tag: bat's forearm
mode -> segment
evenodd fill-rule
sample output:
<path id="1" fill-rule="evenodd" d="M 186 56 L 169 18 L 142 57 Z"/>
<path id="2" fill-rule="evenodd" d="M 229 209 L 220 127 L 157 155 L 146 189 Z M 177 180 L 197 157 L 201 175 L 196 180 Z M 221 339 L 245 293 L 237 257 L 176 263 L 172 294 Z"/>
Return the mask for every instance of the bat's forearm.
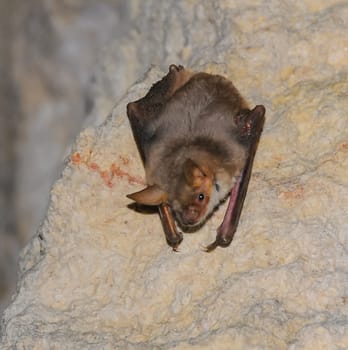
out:
<path id="1" fill-rule="evenodd" d="M 183 237 L 182 233 L 178 231 L 176 227 L 175 222 L 172 211 L 169 205 L 165 203 L 159 205 L 159 213 L 163 228 L 166 238 L 168 244 L 172 247 L 174 251 L 176 251 L 183 238 Z"/>
<path id="2" fill-rule="evenodd" d="M 257 148 L 264 124 L 265 119 L 264 116 L 265 110 L 263 106 L 257 106 L 247 117 L 245 121 L 247 137 L 250 138 L 249 154 L 241 176 L 237 178 L 237 181 L 232 189 L 227 210 L 222 223 L 218 229 L 216 239 L 214 242 L 206 247 L 206 251 L 209 252 L 219 246 L 226 247 L 230 244 L 237 228 L 244 203 L 251 175 L 254 160 Z"/>

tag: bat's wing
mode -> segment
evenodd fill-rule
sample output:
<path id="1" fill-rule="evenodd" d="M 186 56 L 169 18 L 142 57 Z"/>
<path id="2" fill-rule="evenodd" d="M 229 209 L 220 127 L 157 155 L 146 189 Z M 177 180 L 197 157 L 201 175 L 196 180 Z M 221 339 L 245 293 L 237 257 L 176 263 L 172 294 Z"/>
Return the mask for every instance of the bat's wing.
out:
<path id="1" fill-rule="evenodd" d="M 148 159 L 146 159 L 147 149 L 150 145 L 152 136 L 151 131 L 151 122 L 158 117 L 168 100 L 172 97 L 176 90 L 186 83 L 192 75 L 192 72 L 185 70 L 182 66 L 170 65 L 168 74 L 152 86 L 148 93 L 142 98 L 127 105 L 127 113 L 131 126 L 134 138 L 138 148 L 141 157 L 144 165 Z M 176 250 L 183 238 L 182 233 L 177 231 L 171 208 L 168 204 L 163 203 L 158 206 L 161 220 L 168 244 Z"/>
<path id="2" fill-rule="evenodd" d="M 137 144 L 139 152 L 144 163 L 146 162 L 146 149 L 151 142 L 151 129 L 150 131 L 151 122 L 158 117 L 167 102 L 182 85 L 183 85 L 192 77 L 193 73 L 182 66 L 173 65 L 170 65 L 168 74 L 159 81 L 155 83 L 144 97 L 127 105 L 127 113 L 131 126 L 134 138 Z"/>
<path id="3" fill-rule="evenodd" d="M 167 100 L 168 87 L 173 77 L 173 72 L 170 70 L 168 74 L 161 80 L 154 84 L 146 95 L 142 98 L 127 105 L 127 115 L 130 122 L 134 138 L 138 147 L 144 165 L 146 161 L 145 155 L 149 137 L 149 127 L 154 119 L 158 116 Z"/>
<path id="4" fill-rule="evenodd" d="M 248 146 L 248 156 L 241 175 L 232 189 L 228 206 L 225 216 L 222 223 L 218 229 L 216 239 L 214 242 L 206 247 L 207 252 L 214 250 L 217 246 L 226 247 L 230 244 L 236 231 L 247 191 L 252 169 L 254 159 L 259 141 L 265 121 L 265 109 L 263 105 L 258 105 L 252 110 L 242 114 L 236 117 L 236 122 L 240 129 L 240 141 Z"/>

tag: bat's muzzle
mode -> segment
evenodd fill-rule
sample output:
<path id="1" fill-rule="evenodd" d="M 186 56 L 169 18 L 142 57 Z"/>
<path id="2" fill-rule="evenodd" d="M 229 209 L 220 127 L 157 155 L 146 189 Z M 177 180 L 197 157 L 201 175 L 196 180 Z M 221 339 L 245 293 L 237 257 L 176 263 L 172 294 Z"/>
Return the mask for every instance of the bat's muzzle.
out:
<path id="1" fill-rule="evenodd" d="M 200 223 L 202 215 L 201 211 L 196 207 L 194 206 L 190 206 L 182 212 L 180 216 L 180 220 L 183 225 L 186 226 L 194 226 Z"/>

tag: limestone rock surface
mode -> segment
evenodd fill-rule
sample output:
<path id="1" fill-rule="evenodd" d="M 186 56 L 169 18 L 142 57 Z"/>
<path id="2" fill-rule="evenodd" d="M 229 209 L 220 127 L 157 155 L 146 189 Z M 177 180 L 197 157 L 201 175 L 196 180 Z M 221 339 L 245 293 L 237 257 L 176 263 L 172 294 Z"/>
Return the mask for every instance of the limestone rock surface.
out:
<path id="1" fill-rule="evenodd" d="M 348 4 L 332 2 L 307 1 L 289 3 L 265 2 L 241 10 L 231 1 L 210 2 L 216 16 L 209 21 L 207 6 L 191 0 L 183 12 L 189 17 L 191 6 L 196 18 L 216 25 L 209 36 L 206 32 L 187 33 L 182 24 L 186 17 L 178 10 L 176 23 L 168 14 L 165 44 L 181 39 L 182 48 L 197 34 L 210 45 L 192 53 L 187 46 L 179 57 L 192 68 L 226 75 L 231 78 L 251 105 L 263 103 L 267 109 L 265 129 L 260 143 L 239 228 L 230 247 L 207 254 L 201 248 L 215 239 L 215 231 L 223 216 L 226 204 L 221 206 L 203 228 L 195 234 L 185 234 L 179 253 L 174 253 L 166 244 L 159 219 L 156 214 L 139 213 L 126 206 L 130 203 L 125 195 L 143 187 L 144 173 L 125 113 L 125 104 L 144 95 L 152 83 L 164 75 L 164 68 L 153 68 L 128 91 L 106 119 L 82 131 L 76 141 L 60 178 L 53 187 L 48 212 L 38 234 L 24 250 L 21 257 L 21 270 L 17 294 L 5 312 L 1 326 L 1 348 L 65 349 L 348 349 L 348 221 L 347 217 L 348 199 L 348 55 L 347 28 Z M 100 83 L 96 106 L 104 113 L 102 97 L 103 85 L 112 83 L 112 73 L 120 68 L 106 55 L 107 73 L 100 71 Z"/>

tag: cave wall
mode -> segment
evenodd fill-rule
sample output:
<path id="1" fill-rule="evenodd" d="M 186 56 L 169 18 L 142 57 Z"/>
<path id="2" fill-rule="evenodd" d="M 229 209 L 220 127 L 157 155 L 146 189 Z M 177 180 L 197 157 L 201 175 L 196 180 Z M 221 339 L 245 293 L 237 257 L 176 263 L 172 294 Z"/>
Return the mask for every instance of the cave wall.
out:
<path id="1" fill-rule="evenodd" d="M 53 133 L 65 124 L 70 133 L 62 132 L 60 151 L 49 152 L 54 137 L 47 134 L 41 150 L 32 161 L 36 170 L 45 158 L 44 167 L 49 167 L 56 153 L 55 170 L 65 147 L 83 121 L 86 128 L 82 130 L 67 155 L 60 177 L 53 186 L 46 216 L 38 232 L 22 252 L 17 292 L 4 314 L 1 326 L 1 343 L 3 348 L 21 347 L 82 349 L 111 348 L 148 349 L 260 348 L 275 349 L 344 348 L 348 346 L 347 303 L 347 195 L 347 47 L 347 28 L 348 6 L 340 1 L 322 2 L 308 0 L 304 2 L 198 1 L 139 2 L 115 3 L 114 16 L 107 10 L 112 27 L 121 18 L 126 29 L 102 40 L 103 48 L 85 44 L 98 58 L 98 63 L 80 63 L 88 73 L 79 73 L 74 60 L 66 59 L 71 67 L 63 74 L 48 58 L 42 74 L 55 73 L 53 83 L 42 86 L 42 80 L 25 69 L 16 69 L 18 76 L 27 75 L 26 89 L 17 88 L 21 110 L 39 122 L 28 122 L 27 133 L 35 136 L 43 124 Z M 142 96 L 173 62 L 196 69 L 225 75 L 233 81 L 251 105 L 263 103 L 267 108 L 266 123 L 239 229 L 230 247 L 206 255 L 200 247 L 213 239 L 224 210 L 223 205 L 198 233 L 185 236 L 179 253 L 175 254 L 166 245 L 158 217 L 134 212 L 127 207 L 126 194 L 142 187 L 143 171 L 125 114 L 126 103 Z M 49 109 L 58 113 L 50 122 L 40 122 L 40 110 L 46 110 L 38 96 L 45 100 L 49 91 L 55 91 L 56 84 L 66 91 Z M 15 149 L 28 151 L 18 158 L 17 175 L 29 178 L 29 141 L 26 148 L 21 142 Z M 37 197 L 28 195 L 29 206 L 45 208 L 48 186 L 36 189 Z M 71 39 L 71 28 L 79 27 L 77 18 L 66 15 L 68 19 L 52 21 Z M 66 123 L 69 115 L 79 115 L 71 128 Z M 16 49 L 22 59 L 25 52 L 20 41 Z M 96 16 L 95 2 L 86 2 L 93 7 L 90 16 Z M 36 83 L 40 91 L 30 96 Z M 69 54 L 77 59 L 71 43 Z M 21 102 L 27 89 L 28 98 Z M 80 103 L 70 106 L 71 99 Z"/>

